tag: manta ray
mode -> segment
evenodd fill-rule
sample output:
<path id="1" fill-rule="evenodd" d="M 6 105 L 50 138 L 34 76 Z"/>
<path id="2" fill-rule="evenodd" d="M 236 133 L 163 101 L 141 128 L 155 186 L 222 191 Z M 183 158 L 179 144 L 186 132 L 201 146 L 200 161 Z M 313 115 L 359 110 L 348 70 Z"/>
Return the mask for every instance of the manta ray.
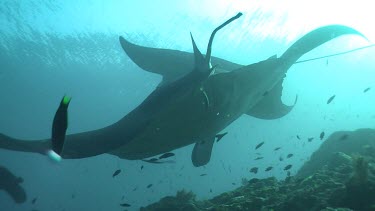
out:
<path id="1" fill-rule="evenodd" d="M 274 55 L 262 61 L 248 65 L 240 65 L 211 55 L 214 36 L 223 27 L 241 16 L 241 12 L 229 19 L 213 31 L 209 40 L 206 53 L 202 54 L 198 48 L 192 36 L 193 53 L 175 50 L 154 48 L 137 45 L 120 36 L 119 40 L 122 47 L 131 60 L 143 70 L 159 74 L 163 77 L 162 81 L 150 95 L 137 107 L 112 125 L 96 130 L 73 134 L 64 135 L 64 143 L 57 144 L 63 147 L 60 154 L 63 159 L 76 159 L 96 156 L 105 153 L 111 154 L 123 159 L 134 160 L 140 160 L 174 150 L 195 143 L 191 157 L 194 166 L 203 166 L 209 162 L 215 138 L 222 138 L 221 131 L 242 115 L 246 114 L 261 119 L 275 119 L 283 117 L 292 110 L 297 101 L 297 95 L 293 105 L 286 105 L 281 101 L 282 89 L 282 84 L 288 70 L 301 56 L 324 43 L 343 35 L 356 35 L 366 37 L 353 28 L 342 25 L 330 25 L 321 27 L 306 34 L 289 47 L 280 57 Z M 44 154 L 51 148 L 51 138 L 39 140 L 21 140 L 0 134 L 0 148 L 11 150 Z"/>

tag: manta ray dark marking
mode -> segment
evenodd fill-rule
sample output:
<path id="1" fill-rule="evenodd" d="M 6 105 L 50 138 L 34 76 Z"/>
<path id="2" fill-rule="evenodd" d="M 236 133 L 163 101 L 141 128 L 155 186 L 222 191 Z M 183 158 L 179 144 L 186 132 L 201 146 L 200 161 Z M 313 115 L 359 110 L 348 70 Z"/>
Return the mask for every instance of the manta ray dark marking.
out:
<path id="1" fill-rule="evenodd" d="M 66 159 L 75 159 L 89 157 L 107 153 L 126 159 L 134 160 L 143 159 L 154 156 L 195 143 L 192 155 L 193 166 L 202 166 L 209 162 L 215 137 L 231 123 L 244 114 L 263 119 L 274 119 L 282 117 L 290 112 L 294 105 L 289 106 L 282 104 L 281 97 L 283 80 L 288 70 L 301 56 L 324 43 L 343 35 L 358 35 L 364 37 L 361 33 L 354 29 L 343 25 L 330 25 L 313 30 L 298 40 L 279 57 L 275 55 L 260 62 L 244 66 L 215 57 L 211 56 L 213 40 L 216 32 L 242 15 L 239 13 L 218 27 L 212 32 L 205 56 L 200 52 L 192 36 L 193 53 L 174 50 L 145 47 L 134 44 L 120 36 L 120 44 L 132 61 L 144 70 L 162 75 L 163 79 L 157 88 L 137 107 L 117 122 L 109 126 L 97 130 L 67 135 L 60 155 Z M 0 134 L 0 148 L 11 150 L 44 154 L 51 148 L 51 140 L 21 140 Z"/>

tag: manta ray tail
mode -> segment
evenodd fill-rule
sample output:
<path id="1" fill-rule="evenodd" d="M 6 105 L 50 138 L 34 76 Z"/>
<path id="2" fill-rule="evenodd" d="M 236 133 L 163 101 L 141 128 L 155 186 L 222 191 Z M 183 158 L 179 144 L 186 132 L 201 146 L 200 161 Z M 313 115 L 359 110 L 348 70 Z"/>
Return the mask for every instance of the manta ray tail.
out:
<path id="1" fill-rule="evenodd" d="M 331 40 L 343 35 L 347 35 L 351 34 L 354 35 L 358 35 L 368 40 L 364 35 L 353 28 L 341 25 L 329 25 L 322 27 L 318 28 L 310 32 L 298 40 L 290 47 L 288 49 L 280 58 L 286 61 L 288 65 L 291 65 L 297 61 L 301 56 L 315 48 Z"/>

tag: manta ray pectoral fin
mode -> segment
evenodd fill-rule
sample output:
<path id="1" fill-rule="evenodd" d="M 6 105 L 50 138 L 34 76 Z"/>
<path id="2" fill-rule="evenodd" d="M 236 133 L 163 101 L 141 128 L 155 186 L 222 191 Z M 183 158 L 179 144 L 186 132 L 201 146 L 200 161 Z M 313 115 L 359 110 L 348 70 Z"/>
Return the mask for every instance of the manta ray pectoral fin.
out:
<path id="1" fill-rule="evenodd" d="M 297 101 L 298 98 L 297 95 L 294 104 L 291 106 L 284 105 L 281 100 L 282 90 L 282 84 L 283 80 L 281 80 L 271 91 L 264 93 L 264 98 L 257 104 L 253 107 L 249 109 L 249 110 L 246 114 L 257 118 L 270 120 L 280 118 L 284 116 L 290 112 L 293 108 Z"/>
<path id="2" fill-rule="evenodd" d="M 318 28 L 308 33 L 298 40 L 290 47 L 287 50 L 280 58 L 285 61 L 286 66 L 291 66 L 295 62 L 303 55 L 308 52 L 317 47 L 331 40 L 343 35 L 359 35 L 367 40 L 367 38 L 361 33 L 353 28 L 342 25 L 330 25 Z"/>
<path id="3" fill-rule="evenodd" d="M 134 63 L 142 69 L 146 71 L 154 73 L 159 74 L 163 77 L 163 83 L 167 84 L 176 80 L 182 77 L 188 73 L 193 69 L 194 57 L 192 53 L 175 50 L 155 48 L 146 47 L 134 44 L 125 39 L 124 37 L 120 36 L 119 40 L 122 47 L 125 52 Z"/>
<path id="4" fill-rule="evenodd" d="M 52 159 L 57 160 L 61 159 L 61 154 L 63 150 L 64 144 L 65 143 L 66 131 L 68 127 L 68 108 L 71 98 L 64 96 L 61 101 L 59 106 L 57 110 L 53 121 L 52 132 L 52 139 L 51 137 L 52 145 L 52 151 L 49 151 L 48 154 Z"/>
<path id="5" fill-rule="evenodd" d="M 133 43 L 121 36 L 120 35 L 119 40 L 122 48 L 128 56 L 137 66 L 146 71 L 154 73 L 161 75 L 163 78 L 162 84 L 167 84 L 176 80 L 191 72 L 194 67 L 194 53 L 168 49 L 154 48 L 137 45 Z M 212 65 L 220 65 L 220 67 L 228 71 L 232 71 L 243 66 L 226 60 L 215 57 L 211 57 L 211 61 Z"/>
<path id="6" fill-rule="evenodd" d="M 191 158 L 192 160 L 192 162 L 195 167 L 199 167 L 205 165 L 209 162 L 211 155 L 212 150 L 215 139 L 215 137 L 212 137 L 196 143 L 193 149 Z"/>
<path id="7" fill-rule="evenodd" d="M 205 64 L 205 60 L 202 54 L 198 48 L 194 40 L 192 33 L 190 33 L 191 38 L 193 47 L 194 57 L 194 61 L 195 69 L 199 70 L 199 68 Z"/>

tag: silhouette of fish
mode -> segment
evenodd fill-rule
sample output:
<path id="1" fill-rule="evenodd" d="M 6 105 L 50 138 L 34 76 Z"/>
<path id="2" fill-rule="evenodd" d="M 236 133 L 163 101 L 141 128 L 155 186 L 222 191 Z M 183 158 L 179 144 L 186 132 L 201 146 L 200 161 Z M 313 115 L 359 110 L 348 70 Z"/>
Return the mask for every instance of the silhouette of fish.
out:
<path id="1" fill-rule="evenodd" d="M 263 157 L 258 157 L 253 160 L 259 160 L 265 158 Z"/>
<path id="2" fill-rule="evenodd" d="M 257 174 L 258 170 L 258 167 L 254 167 L 250 169 L 250 173 L 251 172 L 255 174 Z"/>
<path id="3" fill-rule="evenodd" d="M 113 174 L 112 177 L 115 177 L 121 173 L 121 170 L 120 169 L 116 170 Z"/>
<path id="4" fill-rule="evenodd" d="M 324 131 L 323 130 L 320 134 L 320 140 L 324 140 L 323 139 L 325 135 Z"/>
<path id="5" fill-rule="evenodd" d="M 290 164 L 284 167 L 284 169 L 285 171 L 291 169 L 292 167 L 292 165 Z"/>
<path id="6" fill-rule="evenodd" d="M 273 167 L 269 166 L 271 167 L 267 167 L 265 170 L 265 171 L 269 171 L 273 169 Z"/>
<path id="7" fill-rule="evenodd" d="M 257 146 L 256 144 L 255 150 L 256 150 L 261 147 L 264 143 L 265 142 L 263 142 L 259 143 Z"/>
<path id="8" fill-rule="evenodd" d="M 159 157 L 159 159 L 163 159 L 174 156 L 175 154 L 170 152 L 166 152 L 168 153 L 165 153 Z"/>
<path id="9" fill-rule="evenodd" d="M 330 104 L 333 100 L 335 97 L 335 95 L 331 96 L 327 101 L 327 104 Z"/>
<path id="10" fill-rule="evenodd" d="M 120 206 L 125 207 L 130 207 L 131 205 L 127 203 L 123 203 L 121 204 L 120 205 Z"/>

